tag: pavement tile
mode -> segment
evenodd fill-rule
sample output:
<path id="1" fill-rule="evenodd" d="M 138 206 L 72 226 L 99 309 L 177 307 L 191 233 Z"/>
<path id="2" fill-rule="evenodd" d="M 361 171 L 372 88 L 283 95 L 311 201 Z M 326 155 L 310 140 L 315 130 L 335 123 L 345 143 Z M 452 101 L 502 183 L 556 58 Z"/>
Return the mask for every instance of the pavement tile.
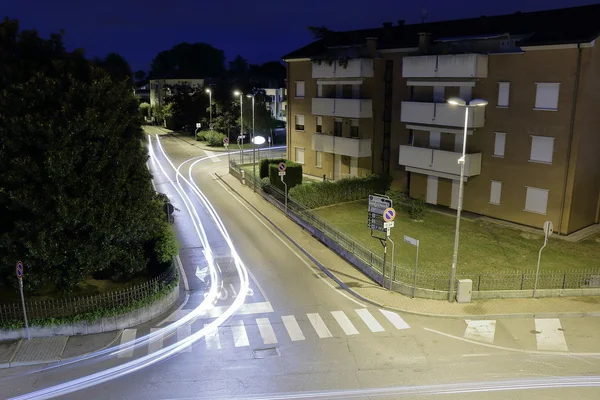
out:
<path id="1" fill-rule="evenodd" d="M 14 357 L 11 364 L 16 365 L 23 363 L 30 363 L 42 361 L 52 361 L 59 360 L 68 340 L 68 336 L 54 336 L 56 337 L 38 338 L 33 338 L 30 340 L 24 340 Z"/>
<path id="2" fill-rule="evenodd" d="M 10 341 L 4 341 L 0 342 L 0 364 L 9 363 L 19 346 L 20 340 L 12 340 Z"/>

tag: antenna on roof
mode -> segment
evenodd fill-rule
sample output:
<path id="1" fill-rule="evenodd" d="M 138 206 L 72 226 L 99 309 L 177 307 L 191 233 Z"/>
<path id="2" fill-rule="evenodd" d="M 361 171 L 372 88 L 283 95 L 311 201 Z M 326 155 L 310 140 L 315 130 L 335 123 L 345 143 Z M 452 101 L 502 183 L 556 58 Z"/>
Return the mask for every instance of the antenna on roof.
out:
<path id="1" fill-rule="evenodd" d="M 421 22 L 424 23 L 427 21 L 429 14 L 428 10 L 425 8 L 424 7 L 421 11 Z"/>

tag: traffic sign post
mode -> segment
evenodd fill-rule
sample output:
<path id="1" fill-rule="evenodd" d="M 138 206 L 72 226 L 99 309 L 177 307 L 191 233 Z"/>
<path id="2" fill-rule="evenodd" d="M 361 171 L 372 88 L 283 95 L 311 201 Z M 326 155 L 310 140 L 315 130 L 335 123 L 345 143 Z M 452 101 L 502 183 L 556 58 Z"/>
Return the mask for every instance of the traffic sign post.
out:
<path id="1" fill-rule="evenodd" d="M 163 204 L 163 211 L 165 212 L 166 216 L 166 221 L 169 222 L 170 216 L 174 211 L 174 207 L 171 203 L 167 202 Z"/>
<path id="2" fill-rule="evenodd" d="M 286 164 L 283 162 L 279 162 L 278 167 L 279 175 L 281 179 L 281 181 L 284 185 L 285 191 L 285 212 L 287 216 L 288 199 L 287 190 L 287 185 L 285 181 L 284 182 L 284 177 L 286 174 Z"/>
<path id="3" fill-rule="evenodd" d="M 404 242 L 405 242 L 416 247 L 416 254 L 415 265 L 413 283 L 412 297 L 414 298 L 415 296 L 416 287 L 417 275 L 418 260 L 419 250 L 419 240 L 408 236 L 404 235 Z"/>
<path id="4" fill-rule="evenodd" d="M 16 272 L 17 278 L 19 282 L 20 295 L 21 297 L 24 317 L 25 327 L 25 334 L 28 340 L 30 340 L 28 325 L 28 321 L 26 311 L 23 289 L 23 283 L 22 278 L 23 280 L 24 267 L 22 262 L 18 261 L 16 265 Z"/>
<path id="5" fill-rule="evenodd" d="M 537 297 L 536 296 L 537 284 L 538 286 L 539 273 L 541 258 L 542 251 L 543 251 L 547 244 L 549 236 L 551 236 L 553 232 L 553 225 L 551 221 L 546 221 L 543 226 L 544 236 L 544 242 L 543 246 L 539 250 L 537 266 L 533 292 L 533 298 Z"/>
<path id="6" fill-rule="evenodd" d="M 371 236 L 379 240 L 383 247 L 384 252 L 383 256 L 382 275 L 382 287 L 385 287 L 387 254 L 387 241 L 389 240 L 392 244 L 392 269 L 393 267 L 393 263 L 395 247 L 395 243 L 390 238 L 390 230 L 394 225 L 394 221 L 396 214 L 394 209 L 392 207 L 394 202 L 388 196 L 375 194 L 369 196 L 368 211 L 368 226 L 371 231 Z M 386 235 L 382 238 L 373 234 L 374 231 L 382 232 Z M 392 278 L 388 287 L 392 288 Z"/>

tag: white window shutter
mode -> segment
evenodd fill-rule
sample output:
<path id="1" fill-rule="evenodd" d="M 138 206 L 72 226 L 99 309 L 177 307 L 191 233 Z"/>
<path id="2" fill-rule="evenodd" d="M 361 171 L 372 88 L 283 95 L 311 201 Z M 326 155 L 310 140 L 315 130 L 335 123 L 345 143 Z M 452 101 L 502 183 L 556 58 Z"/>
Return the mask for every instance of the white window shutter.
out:
<path id="1" fill-rule="evenodd" d="M 548 163 L 552 163 L 553 157 L 554 138 L 552 137 L 532 136 L 531 149 L 530 157 L 530 161 L 534 161 Z"/>
<path id="2" fill-rule="evenodd" d="M 316 167 L 322 167 L 322 152 L 318 151 L 316 151 Z"/>
<path id="3" fill-rule="evenodd" d="M 499 157 L 504 157 L 505 151 L 505 149 L 506 133 L 502 132 L 495 132 L 495 136 L 494 151 L 493 155 Z"/>
<path id="4" fill-rule="evenodd" d="M 296 84 L 296 97 L 300 97 L 300 98 L 305 96 L 305 82 L 303 81 L 297 81 Z"/>
<path id="5" fill-rule="evenodd" d="M 296 115 L 296 125 L 304 125 L 304 115 Z"/>
<path id="6" fill-rule="evenodd" d="M 317 125 L 322 125 L 322 116 L 318 116 L 317 115 L 316 120 Z"/>
<path id="7" fill-rule="evenodd" d="M 356 127 L 360 126 L 359 125 L 359 120 L 357 119 L 352 119 L 351 122 L 351 126 Z"/>
<path id="8" fill-rule="evenodd" d="M 322 84 L 318 84 L 317 87 L 317 97 L 322 98 L 323 96 L 323 86 Z"/>
<path id="9" fill-rule="evenodd" d="M 501 198 L 501 196 L 502 182 L 498 181 L 491 181 L 490 192 L 490 198 L 489 202 L 492 204 L 500 204 Z"/>
<path id="10" fill-rule="evenodd" d="M 304 164 L 304 148 L 302 148 L 296 147 L 295 151 L 296 159 L 296 163 L 300 164 Z"/>
<path id="11" fill-rule="evenodd" d="M 510 82 L 499 82 L 498 91 L 498 97 L 497 106 L 502 107 L 508 107 L 509 105 Z"/>
<path id="12" fill-rule="evenodd" d="M 541 189 L 532 187 L 527 187 L 526 198 L 525 211 L 527 211 L 546 215 L 548 196 L 549 191 L 545 189 Z"/>
<path id="13" fill-rule="evenodd" d="M 536 95 L 535 108 L 543 110 L 557 110 L 558 108 L 559 91 L 560 83 L 536 83 Z"/>

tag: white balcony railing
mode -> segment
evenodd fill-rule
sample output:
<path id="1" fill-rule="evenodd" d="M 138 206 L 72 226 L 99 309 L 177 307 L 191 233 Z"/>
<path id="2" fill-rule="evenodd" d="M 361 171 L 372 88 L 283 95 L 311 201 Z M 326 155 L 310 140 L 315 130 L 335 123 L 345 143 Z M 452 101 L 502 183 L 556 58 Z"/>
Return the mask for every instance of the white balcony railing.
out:
<path id="1" fill-rule="evenodd" d="M 312 135 L 312 150 L 335 154 L 353 157 L 369 157 L 372 155 L 371 146 L 371 139 L 364 139 L 340 137 L 316 133 Z"/>
<path id="2" fill-rule="evenodd" d="M 461 157 L 461 153 L 418 147 L 401 145 L 399 151 L 399 164 L 404 166 L 418 169 L 429 173 L 434 176 L 437 173 L 448 175 L 459 178 L 460 174 L 460 166 L 457 161 Z M 481 153 L 476 153 L 472 154 L 467 154 L 465 160 L 465 177 L 469 177 L 479 175 L 481 171 Z"/>
<path id="3" fill-rule="evenodd" d="M 402 102 L 401 107 L 401 121 L 407 123 L 413 123 L 431 125 L 450 126 L 464 128 L 465 108 L 445 103 L 413 102 Z M 485 107 L 475 107 L 469 109 L 468 128 L 479 128 L 484 126 L 485 120 Z"/>
<path id="4" fill-rule="evenodd" d="M 338 60 L 333 60 L 330 66 L 329 61 L 321 61 L 321 63 L 315 62 L 312 63 L 312 78 L 360 78 L 373 77 L 373 59 L 352 59 L 348 61 L 347 66 L 340 66 Z"/>
<path id="5" fill-rule="evenodd" d="M 352 99 L 330 98 L 312 98 L 312 115 L 354 118 L 372 118 L 372 99 Z"/>
<path id="6" fill-rule="evenodd" d="M 488 73 L 488 56 L 479 54 L 459 54 L 455 55 L 441 55 L 419 56 L 403 57 L 402 64 L 404 78 L 486 78 Z"/>

